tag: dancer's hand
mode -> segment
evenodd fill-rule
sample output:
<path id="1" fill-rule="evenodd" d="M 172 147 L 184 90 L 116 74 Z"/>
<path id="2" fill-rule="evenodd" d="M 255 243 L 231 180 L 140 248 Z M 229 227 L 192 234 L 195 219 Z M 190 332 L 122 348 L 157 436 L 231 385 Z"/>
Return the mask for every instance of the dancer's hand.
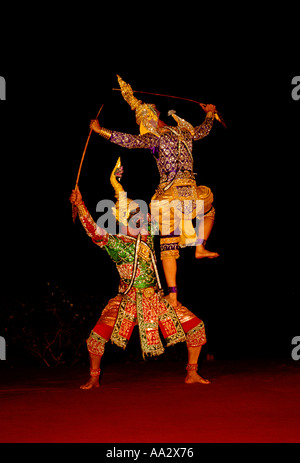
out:
<path id="1" fill-rule="evenodd" d="M 82 202 L 82 196 L 78 188 L 78 186 L 76 189 L 72 190 L 72 192 L 69 199 L 71 203 L 77 206 L 81 204 Z"/>
<path id="2" fill-rule="evenodd" d="M 91 120 L 90 125 L 90 129 L 94 130 L 96 133 L 100 133 L 101 132 L 101 128 L 98 120 L 97 119 L 95 120 Z"/>
<path id="3" fill-rule="evenodd" d="M 205 110 L 208 114 L 208 112 L 212 112 L 212 113 L 216 112 L 216 108 L 215 105 L 209 104 L 207 104 L 205 108 Z"/>

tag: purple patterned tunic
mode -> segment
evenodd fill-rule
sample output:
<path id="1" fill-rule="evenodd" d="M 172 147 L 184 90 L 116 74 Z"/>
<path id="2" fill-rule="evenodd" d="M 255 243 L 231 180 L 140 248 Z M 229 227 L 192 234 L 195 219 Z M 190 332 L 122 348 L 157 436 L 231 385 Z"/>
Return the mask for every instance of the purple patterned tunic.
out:
<path id="1" fill-rule="evenodd" d="M 179 126 L 175 127 L 168 126 L 161 129 L 161 133 L 160 137 L 149 133 L 142 135 L 132 135 L 113 131 L 110 141 L 120 146 L 131 149 L 136 148 L 143 148 L 152 150 L 156 160 L 160 176 L 160 183 L 169 182 L 175 178 L 178 179 L 182 178 L 191 180 L 195 179 L 193 170 L 194 164 L 192 154 L 192 148 L 193 142 L 201 139 L 208 135 L 213 125 L 213 117 L 207 115 L 205 121 L 199 126 L 194 128 L 193 134 L 188 130 Z"/>

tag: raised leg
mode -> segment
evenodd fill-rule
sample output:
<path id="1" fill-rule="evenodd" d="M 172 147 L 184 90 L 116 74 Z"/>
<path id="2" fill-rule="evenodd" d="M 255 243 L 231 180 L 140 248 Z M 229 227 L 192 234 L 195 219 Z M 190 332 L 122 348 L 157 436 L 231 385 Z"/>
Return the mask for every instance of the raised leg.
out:
<path id="1" fill-rule="evenodd" d="M 220 255 L 218 253 L 209 251 L 205 248 L 206 244 L 207 241 L 210 235 L 213 228 L 214 222 L 214 218 L 210 217 L 211 216 L 206 216 L 203 220 L 203 224 L 200 224 L 199 230 L 200 229 L 201 229 L 203 236 L 203 243 L 196 246 L 195 255 L 196 259 L 208 258 L 212 259 L 217 257 Z"/>

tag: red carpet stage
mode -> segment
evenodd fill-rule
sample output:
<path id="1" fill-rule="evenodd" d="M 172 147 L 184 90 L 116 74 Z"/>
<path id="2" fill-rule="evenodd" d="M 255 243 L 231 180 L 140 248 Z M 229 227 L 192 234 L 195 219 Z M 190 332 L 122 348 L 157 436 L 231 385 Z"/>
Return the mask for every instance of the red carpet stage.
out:
<path id="1" fill-rule="evenodd" d="M 280 361 L 220 361 L 204 362 L 200 373 L 212 381 L 211 385 L 184 385 L 185 365 L 181 363 L 150 362 L 123 364 L 110 364 L 105 367 L 100 390 L 83 391 L 78 388 L 88 378 L 88 368 L 68 367 L 31 369 L 1 368 L 0 396 L 1 400 L 0 415 L 1 427 L 0 442 L 9 443 L 200 443 L 277 443 L 300 442 L 300 363 Z"/>

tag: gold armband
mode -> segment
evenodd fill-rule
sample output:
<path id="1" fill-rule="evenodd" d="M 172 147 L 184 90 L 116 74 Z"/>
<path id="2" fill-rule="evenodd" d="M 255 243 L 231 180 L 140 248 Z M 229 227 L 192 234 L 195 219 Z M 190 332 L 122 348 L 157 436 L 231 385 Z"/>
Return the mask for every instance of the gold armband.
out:
<path id="1" fill-rule="evenodd" d="M 80 203 L 80 204 L 76 206 L 78 210 L 79 215 L 84 217 L 85 216 L 87 215 L 87 211 L 85 206 L 83 202 Z"/>
<path id="2" fill-rule="evenodd" d="M 102 128 L 101 126 L 100 130 L 99 135 L 108 140 L 110 140 L 112 133 L 112 131 L 108 129 Z"/>

